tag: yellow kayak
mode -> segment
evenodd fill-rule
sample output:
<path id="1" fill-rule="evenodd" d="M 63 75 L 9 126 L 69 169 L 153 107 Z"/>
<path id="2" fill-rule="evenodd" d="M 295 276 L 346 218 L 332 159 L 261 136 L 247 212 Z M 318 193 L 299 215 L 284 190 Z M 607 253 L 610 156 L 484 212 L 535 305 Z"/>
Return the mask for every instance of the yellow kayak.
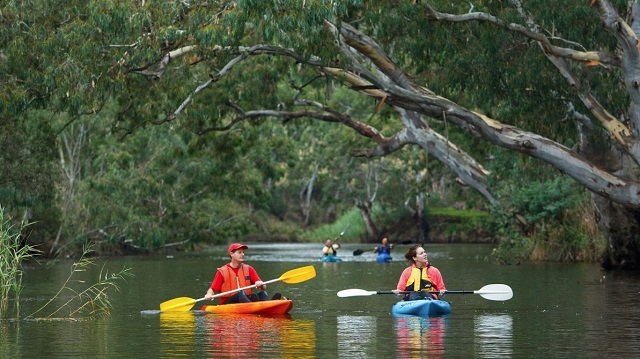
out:
<path id="1" fill-rule="evenodd" d="M 280 315 L 287 314 L 292 309 L 293 305 L 292 300 L 286 299 L 280 299 L 276 300 L 270 300 L 253 302 L 218 305 L 206 305 L 202 307 L 203 311 L 211 312 L 221 314 L 261 314 Z"/>

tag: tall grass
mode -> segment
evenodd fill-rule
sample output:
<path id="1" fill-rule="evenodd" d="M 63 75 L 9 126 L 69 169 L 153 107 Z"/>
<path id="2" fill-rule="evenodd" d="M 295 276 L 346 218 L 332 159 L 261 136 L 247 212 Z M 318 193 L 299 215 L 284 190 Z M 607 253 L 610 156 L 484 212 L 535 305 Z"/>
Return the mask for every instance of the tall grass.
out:
<path id="1" fill-rule="evenodd" d="M 66 281 L 57 293 L 42 307 L 30 315 L 31 316 L 50 308 L 55 301 L 63 297 L 63 304 L 51 310 L 47 316 L 50 317 L 66 309 L 65 315 L 71 317 L 81 316 L 91 318 L 99 316 L 109 316 L 111 307 L 110 298 L 108 294 L 109 290 L 119 290 L 117 282 L 131 275 L 128 268 L 124 268 L 118 272 L 110 273 L 102 267 L 94 284 L 88 285 L 86 280 L 77 278 L 91 266 L 95 265 L 95 259 L 87 257 L 92 251 L 90 246 L 84 248 L 82 257 L 72 265 L 71 271 Z M 22 265 L 24 261 L 40 253 L 36 248 L 24 243 L 24 231 L 28 226 L 25 215 L 17 228 L 11 218 L 5 216 L 5 210 L 0 205 L 0 318 L 8 318 L 11 307 L 9 302 L 13 301 L 16 317 L 19 316 L 19 307 L 23 276 Z"/>
<path id="2" fill-rule="evenodd" d="M 26 220 L 26 216 L 23 217 L 18 228 L 12 221 L 11 217 L 5 217 L 5 211 L 3 207 L 0 207 L 0 318 L 8 318 L 10 307 L 10 299 L 13 298 L 14 307 L 16 314 L 19 313 L 19 299 L 22 287 L 23 272 L 22 271 L 22 262 L 30 258 L 39 252 L 36 249 L 29 245 L 21 243 L 23 236 L 24 229 L 29 225 Z"/>
<path id="3" fill-rule="evenodd" d="M 109 273 L 103 265 L 95 282 L 84 279 L 82 275 L 88 272 L 89 268 L 96 265 L 95 258 L 88 257 L 93 252 L 91 246 L 84 246 L 81 258 L 73 264 L 70 273 L 60 289 L 47 303 L 29 316 L 32 317 L 39 313 L 46 313 L 45 317 L 49 318 L 55 316 L 92 318 L 109 316 L 112 307 L 109 294 L 110 290 L 120 291 L 118 281 L 126 281 L 126 277 L 131 277 L 130 268 L 124 268 L 117 272 Z M 53 304 L 61 301 L 63 304 Z M 94 283 L 89 285 L 86 283 Z"/>

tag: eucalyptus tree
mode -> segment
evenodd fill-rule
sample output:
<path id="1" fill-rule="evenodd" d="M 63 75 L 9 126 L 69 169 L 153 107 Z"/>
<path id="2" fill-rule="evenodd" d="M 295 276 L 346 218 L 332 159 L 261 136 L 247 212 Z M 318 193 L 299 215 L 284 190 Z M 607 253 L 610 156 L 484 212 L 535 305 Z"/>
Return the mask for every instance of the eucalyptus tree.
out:
<path id="1" fill-rule="evenodd" d="M 345 126 L 374 144 L 351 150 L 351 155 L 365 157 L 387 156 L 410 144 L 420 146 L 448 165 L 458 178 L 481 193 L 491 205 L 499 202 L 486 180 L 490 174 L 478 156 L 488 155 L 491 145 L 541 160 L 592 192 L 599 222 L 610 243 L 602 264 L 608 268 L 639 268 L 640 196 L 638 185 L 638 88 L 638 6 L 635 1 L 608 1 L 604 0 L 528 3 L 517 1 L 446 2 L 402 1 L 381 2 L 304 0 L 186 1 L 25 1 L 3 4 L 0 66 L 4 73 L 2 103 L 14 112 L 35 105 L 68 112 L 73 116 L 98 113 L 106 102 L 114 100 L 121 106 L 111 128 L 124 136 L 154 123 L 183 127 L 202 135 L 277 118 L 287 124 L 304 118 Z M 370 114 L 385 113 L 385 123 L 373 124 L 366 115 L 350 113 L 330 98 L 331 86 L 340 86 L 372 99 Z M 457 127 L 475 139 L 473 148 L 452 144 L 448 130 Z"/>

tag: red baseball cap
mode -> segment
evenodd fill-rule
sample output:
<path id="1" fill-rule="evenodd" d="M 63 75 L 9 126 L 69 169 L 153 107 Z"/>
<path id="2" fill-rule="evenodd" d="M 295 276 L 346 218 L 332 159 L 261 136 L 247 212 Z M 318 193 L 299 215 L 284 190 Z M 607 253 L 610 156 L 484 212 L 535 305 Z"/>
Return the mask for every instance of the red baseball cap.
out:
<path id="1" fill-rule="evenodd" d="M 234 243 L 230 245 L 228 249 L 228 253 L 230 254 L 235 251 L 239 249 L 243 249 L 244 250 L 248 249 L 248 246 L 240 244 L 241 243 Z"/>

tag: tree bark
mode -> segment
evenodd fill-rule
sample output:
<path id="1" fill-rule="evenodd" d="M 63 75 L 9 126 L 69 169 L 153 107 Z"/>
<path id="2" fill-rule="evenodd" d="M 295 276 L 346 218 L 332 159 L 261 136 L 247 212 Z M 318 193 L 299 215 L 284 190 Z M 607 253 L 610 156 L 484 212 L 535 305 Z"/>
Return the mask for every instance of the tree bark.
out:
<path id="1" fill-rule="evenodd" d="M 360 211 L 365 227 L 368 237 L 369 241 L 375 240 L 377 238 L 378 230 L 372 218 L 372 204 L 370 201 L 366 201 L 356 200 L 356 206 Z"/>
<path id="2" fill-rule="evenodd" d="M 488 15 L 460 16 L 432 12 L 434 18 L 439 20 L 458 21 L 478 20 L 491 22 L 511 30 L 517 31 L 539 42 L 546 55 L 557 68 L 561 75 L 578 90 L 578 96 L 616 143 L 604 156 L 586 158 L 579 153 L 547 138 L 500 122 L 465 108 L 422 87 L 397 68 L 393 62 L 372 39 L 347 24 L 343 24 L 337 29 L 330 25 L 339 35 L 344 52 L 354 49 L 373 63 L 384 76 L 377 76 L 366 68 L 355 56 L 348 54 L 360 75 L 354 77 L 362 83 L 364 77 L 375 88 L 384 89 L 383 98 L 390 105 L 453 124 L 467 130 L 471 133 L 501 147 L 517 151 L 542 160 L 554 166 L 581 184 L 593 193 L 599 225 L 608 237 L 609 245 L 601 264 L 605 269 L 640 269 L 640 251 L 637 246 L 640 226 L 640 183 L 635 175 L 638 171 L 639 154 L 638 135 L 640 108 L 636 103 L 640 103 L 640 73 L 634 69 L 640 68 L 640 58 L 637 35 L 617 14 L 608 1 L 596 1 L 605 24 L 616 36 L 623 50 L 622 67 L 632 103 L 630 107 L 630 129 L 621 121 L 610 115 L 588 90 L 581 88 L 578 79 L 565 62 L 565 57 L 593 62 L 596 55 L 598 61 L 616 64 L 615 57 L 609 57 L 602 54 L 578 54 L 551 46 L 546 36 L 523 27 L 503 23 Z M 606 171 L 608 163 L 605 159 L 617 154 L 621 158 L 621 171 Z M 637 18 L 638 6 L 634 6 L 633 20 Z M 405 127 L 405 131 L 415 132 L 415 128 Z"/>
<path id="3" fill-rule="evenodd" d="M 313 192 L 314 185 L 318 175 L 318 167 L 319 166 L 315 165 L 311 177 L 304 188 L 300 191 L 300 203 L 304 220 L 304 225 L 305 227 L 309 225 L 310 218 L 311 212 L 311 199 Z"/>

